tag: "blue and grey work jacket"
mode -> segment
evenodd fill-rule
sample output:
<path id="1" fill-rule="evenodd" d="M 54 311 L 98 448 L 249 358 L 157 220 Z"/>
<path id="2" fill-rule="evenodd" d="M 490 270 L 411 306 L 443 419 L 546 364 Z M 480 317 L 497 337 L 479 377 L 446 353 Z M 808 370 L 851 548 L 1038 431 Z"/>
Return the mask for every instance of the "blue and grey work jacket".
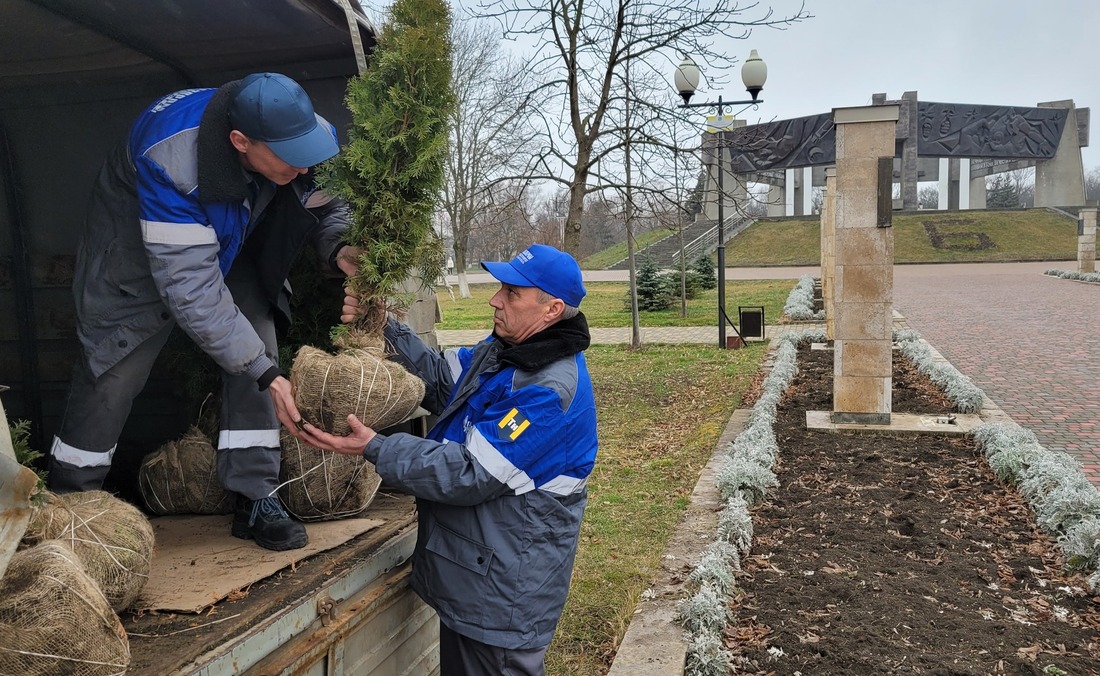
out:
<path id="1" fill-rule="evenodd" d="M 597 433 L 593 389 L 582 350 L 589 344 L 587 324 L 581 315 L 555 324 L 531 338 L 539 342 L 512 347 L 490 337 L 474 347 L 447 351 L 443 356 L 425 346 L 409 328 L 391 321 L 386 337 L 399 353 L 395 358 L 426 381 L 425 408 L 441 416 L 425 440 L 405 433 L 374 437 L 364 452 L 385 481 L 418 497 L 419 530 L 413 563 L 412 586 L 449 629 L 485 644 L 511 649 L 532 649 L 549 645 L 567 596 L 587 494 L 586 483 L 597 454 Z M 526 347 L 515 361 L 509 355 Z"/>
<path id="2" fill-rule="evenodd" d="M 287 275 L 303 244 L 311 239 L 319 254 L 333 266 L 347 222 L 347 206 L 317 190 L 308 173 L 281 187 L 245 171 L 229 139 L 230 128 L 226 107 L 239 86 L 239 80 L 217 89 L 193 89 L 173 93 L 155 102 L 136 119 L 128 139 L 111 152 L 96 180 L 76 261 L 73 288 L 78 320 L 78 334 L 92 372 L 97 377 L 174 320 L 226 372 L 259 378 L 273 367 L 260 337 L 235 305 L 223 279 L 243 250 L 253 255 L 264 292 L 286 320 L 289 314 Z"/>

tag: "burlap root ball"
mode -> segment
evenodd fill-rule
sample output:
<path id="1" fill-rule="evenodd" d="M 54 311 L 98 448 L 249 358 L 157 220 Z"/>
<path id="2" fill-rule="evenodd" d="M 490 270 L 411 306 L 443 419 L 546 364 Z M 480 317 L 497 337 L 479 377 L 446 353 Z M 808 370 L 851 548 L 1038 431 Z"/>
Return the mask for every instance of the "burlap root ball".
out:
<path id="1" fill-rule="evenodd" d="M 342 435 L 348 433 L 347 416 L 353 414 L 368 427 L 379 430 L 404 421 L 417 409 L 425 394 L 424 382 L 396 362 L 386 359 L 382 348 L 346 349 L 334 355 L 310 346 L 304 346 L 298 352 L 291 370 L 291 381 L 295 388 L 295 404 L 305 420 L 333 434 Z"/>
<path id="2" fill-rule="evenodd" d="M 63 540 L 79 558 L 87 574 L 96 582 L 113 609 L 120 611 L 129 607 L 138 596 L 148 579 L 154 544 L 154 534 L 150 522 L 136 507 L 102 490 L 58 495 L 47 492 L 45 504 L 34 509 L 23 538 L 23 544 L 32 545 L 48 540 Z"/>
<path id="3" fill-rule="evenodd" d="M 22 676 L 54 676 L 58 674 L 81 676 L 104 676 L 125 673 L 131 660 L 127 635 L 120 621 L 96 583 L 85 571 L 78 556 L 63 542 L 48 541 L 15 553 L 0 583 L 0 674 L 18 674 Z"/>
<path id="4" fill-rule="evenodd" d="M 156 514 L 166 515 L 177 514 L 227 514 L 233 512 L 234 507 L 232 494 L 223 488 L 216 475 L 216 451 L 208 437 L 197 427 L 192 426 L 180 440 L 168 442 L 144 458 L 139 470 L 139 486 L 142 497 L 149 510 Z"/>
<path id="5" fill-rule="evenodd" d="M 360 455 L 350 456 L 323 451 L 301 442 L 283 430 L 281 437 L 280 497 L 289 512 L 301 521 L 320 521 L 351 517 L 363 512 L 373 501 L 381 480 L 373 465 Z"/>

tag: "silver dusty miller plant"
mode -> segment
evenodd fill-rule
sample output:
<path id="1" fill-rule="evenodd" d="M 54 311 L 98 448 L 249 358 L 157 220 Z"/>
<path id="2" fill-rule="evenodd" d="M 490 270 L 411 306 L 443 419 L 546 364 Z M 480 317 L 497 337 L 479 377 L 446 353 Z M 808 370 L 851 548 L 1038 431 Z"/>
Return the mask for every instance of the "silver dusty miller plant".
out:
<path id="1" fill-rule="evenodd" d="M 918 333 L 912 330 L 896 331 L 895 340 L 902 353 L 914 363 L 920 372 L 928 377 L 937 385 L 962 413 L 972 413 L 981 411 L 985 397 L 981 389 L 947 361 L 937 359 L 929 345 L 921 339 Z"/>
<path id="2" fill-rule="evenodd" d="M 778 450 L 774 429 L 778 404 L 797 372 L 796 357 L 797 345 L 804 340 L 821 341 L 826 337 L 820 330 L 785 334 L 779 338 L 771 371 L 762 383 L 762 391 L 750 413 L 746 427 L 726 449 L 727 461 L 717 475 L 718 488 L 726 506 L 718 516 L 718 541 L 710 547 L 689 576 L 689 582 L 698 589 L 693 596 L 681 603 L 678 619 L 690 635 L 686 673 L 692 676 L 709 676 L 729 673 L 731 656 L 722 644 L 721 631 L 729 620 L 727 597 L 734 587 L 735 574 L 740 568 L 740 558 L 750 550 L 753 524 L 747 508 L 762 499 L 777 483 L 773 468 Z M 713 627 L 717 618 L 725 618 L 721 625 Z"/>
<path id="3" fill-rule="evenodd" d="M 814 289 L 815 285 L 814 278 L 807 274 L 800 278 L 790 293 L 783 309 L 783 314 L 792 320 L 803 320 L 824 319 L 824 311 L 814 313 Z"/>
<path id="4" fill-rule="evenodd" d="M 1073 271 L 1053 269 L 1049 269 L 1044 272 L 1045 275 L 1071 280 L 1092 283 L 1100 283 L 1100 273 L 1095 272 L 1085 273 L 1077 271 Z"/>
<path id="5" fill-rule="evenodd" d="M 1100 592 L 1100 512 L 1100 493 L 1083 474 L 1080 464 L 1069 454 L 1049 450 L 1040 445 L 1033 433 L 1012 422 L 997 421 L 984 424 L 975 430 L 974 436 L 991 467 L 1000 480 L 1017 486 L 1021 494 L 1029 503 L 1041 528 L 1057 538 L 1070 569 L 1083 572 L 1092 571 L 1088 578 L 1089 589 L 1094 593 Z"/>

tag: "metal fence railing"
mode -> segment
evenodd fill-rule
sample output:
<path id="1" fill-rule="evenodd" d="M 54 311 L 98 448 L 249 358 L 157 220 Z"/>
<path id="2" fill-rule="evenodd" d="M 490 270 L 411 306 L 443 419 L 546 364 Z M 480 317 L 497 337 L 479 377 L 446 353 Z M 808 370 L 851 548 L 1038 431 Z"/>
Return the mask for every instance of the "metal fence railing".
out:
<path id="1" fill-rule="evenodd" d="M 716 225 L 684 246 L 682 254 L 687 262 L 695 261 L 699 256 L 708 254 L 718 246 L 718 225 Z M 740 232 L 756 221 L 754 218 L 740 214 L 736 214 L 727 218 L 724 235 L 727 240 Z M 673 253 L 672 262 L 673 267 L 680 267 L 681 251 Z"/>

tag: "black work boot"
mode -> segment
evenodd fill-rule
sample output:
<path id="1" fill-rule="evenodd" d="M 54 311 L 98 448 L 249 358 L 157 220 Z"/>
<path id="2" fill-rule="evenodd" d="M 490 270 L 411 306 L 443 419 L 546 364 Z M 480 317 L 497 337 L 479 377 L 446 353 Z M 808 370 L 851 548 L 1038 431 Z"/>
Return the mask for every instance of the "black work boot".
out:
<path id="1" fill-rule="evenodd" d="M 284 509 L 278 497 L 274 496 L 253 500 L 238 496 L 237 506 L 232 525 L 231 533 L 235 537 L 243 539 L 254 539 L 259 546 L 269 550 L 280 551 L 304 547 L 308 542 L 308 536 L 303 524 L 292 519 Z"/>

